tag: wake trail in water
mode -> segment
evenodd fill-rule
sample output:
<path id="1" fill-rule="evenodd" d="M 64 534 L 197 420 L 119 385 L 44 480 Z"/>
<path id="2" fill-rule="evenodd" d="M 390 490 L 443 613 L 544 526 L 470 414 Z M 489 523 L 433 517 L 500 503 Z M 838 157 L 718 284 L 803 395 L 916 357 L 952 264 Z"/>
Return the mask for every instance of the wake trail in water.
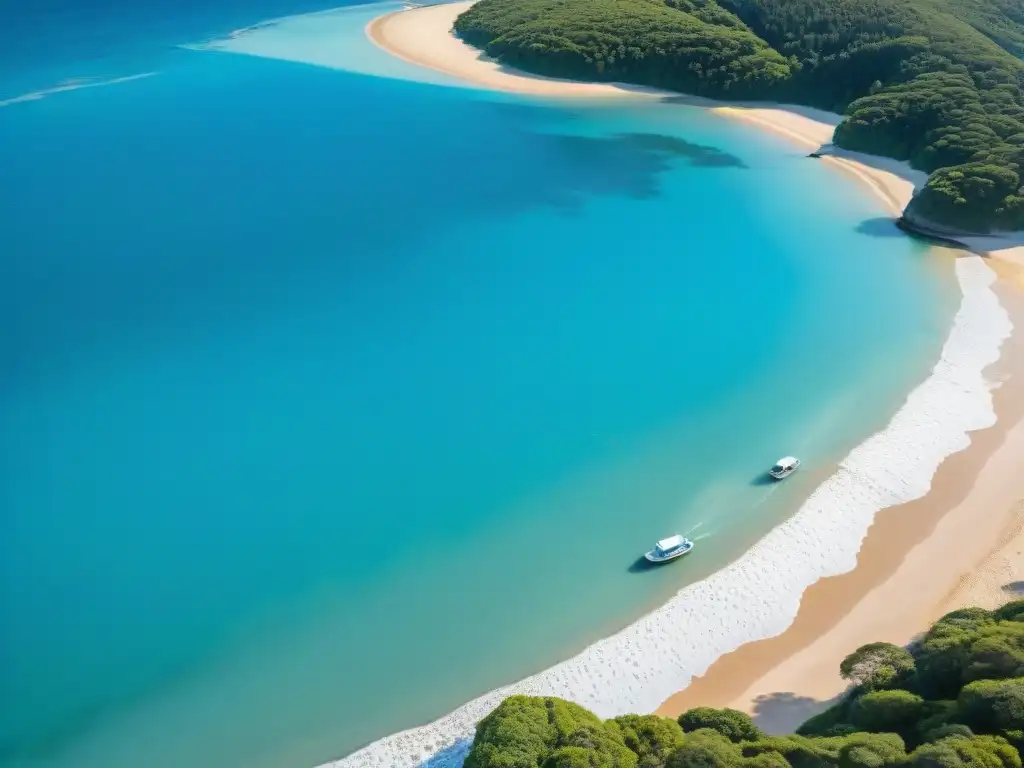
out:
<path id="1" fill-rule="evenodd" d="M 155 76 L 157 72 L 144 73 L 103 80 L 81 79 L 67 80 L 53 87 L 36 91 L 5 99 L 0 101 L 0 108 L 28 102 L 38 101 L 56 94 L 69 92 L 83 89 L 121 84 Z"/>
<path id="2" fill-rule="evenodd" d="M 775 493 L 777 489 L 778 485 L 772 485 L 763 492 L 760 497 L 756 500 L 752 506 L 753 509 L 756 510 L 769 500 Z"/>

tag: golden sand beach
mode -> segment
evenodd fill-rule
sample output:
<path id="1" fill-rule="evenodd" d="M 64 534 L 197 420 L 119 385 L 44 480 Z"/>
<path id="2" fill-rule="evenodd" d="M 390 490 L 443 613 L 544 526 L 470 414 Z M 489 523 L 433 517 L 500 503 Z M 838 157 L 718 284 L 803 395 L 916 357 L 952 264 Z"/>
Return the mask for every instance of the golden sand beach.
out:
<path id="1" fill-rule="evenodd" d="M 469 8 L 472 1 L 399 10 L 379 17 L 367 25 L 366 34 L 380 48 L 408 62 L 442 72 L 477 87 L 549 97 L 580 99 L 627 98 L 672 98 L 678 102 L 678 94 L 622 83 L 589 83 L 536 76 L 502 65 L 458 39 L 451 30 L 457 16 Z M 724 116 L 749 122 L 786 138 L 811 152 L 829 143 L 840 116 L 810 108 L 717 102 L 692 96 L 688 101 L 695 106 L 702 106 Z M 898 215 L 912 195 L 916 183 L 922 182 L 926 176 L 899 162 L 842 152 L 842 157 L 830 156 L 823 159 L 868 184 L 883 200 L 891 214 Z"/>
<path id="2" fill-rule="evenodd" d="M 844 656 L 860 645 L 880 640 L 905 645 L 947 611 L 971 605 L 993 607 L 1024 594 L 1024 395 L 1019 383 L 1024 377 L 1024 342 L 1018 332 L 1005 344 L 1002 359 L 986 373 L 1001 385 L 993 394 L 998 423 L 972 435 L 970 447 L 946 459 L 935 476 L 929 494 L 919 500 L 880 511 L 862 546 L 855 571 L 815 583 L 804 594 L 796 620 L 782 635 L 743 646 L 718 660 L 706 673 L 663 704 L 659 713 L 675 716 L 695 705 L 728 706 L 754 714 L 763 728 L 772 732 L 790 732 L 846 688 L 837 670 Z M 1005 284 L 997 289 L 1017 328 L 1024 327 L 1024 294 Z"/>
<path id="3" fill-rule="evenodd" d="M 845 687 L 837 669 L 843 657 L 861 644 L 874 641 L 906 643 L 946 611 L 968 605 L 995 606 L 1024 592 L 1024 386 L 1024 335 L 1018 330 L 1004 346 L 1002 359 L 986 372 L 998 385 L 993 398 L 998 420 L 994 426 L 971 434 L 971 446 L 945 460 L 933 480 L 931 491 L 922 499 L 880 512 L 860 550 L 856 570 L 815 583 L 803 596 L 796 620 L 781 636 L 747 644 L 718 660 L 705 674 L 663 704 L 659 712 L 673 716 L 695 705 L 728 706 L 751 712 L 768 731 L 785 733 L 822 708 Z M 623 84 L 578 82 L 537 77 L 505 67 L 460 41 L 450 31 L 455 18 L 473 3 L 463 2 L 405 10 L 379 17 L 367 27 L 367 34 L 379 47 L 407 61 L 454 76 L 472 86 L 560 98 L 654 98 L 677 95 Z M 829 145 L 840 115 L 787 105 L 727 104 L 694 98 L 688 102 L 775 133 L 810 152 Z M 891 216 L 898 217 L 926 176 L 897 161 L 827 148 L 822 160 L 870 189 Z M 1001 278 L 996 289 L 1016 328 L 1024 330 L 1024 248 L 1018 239 L 981 238 L 976 246 Z M 955 259 L 963 252 L 936 247 L 936 258 Z"/>

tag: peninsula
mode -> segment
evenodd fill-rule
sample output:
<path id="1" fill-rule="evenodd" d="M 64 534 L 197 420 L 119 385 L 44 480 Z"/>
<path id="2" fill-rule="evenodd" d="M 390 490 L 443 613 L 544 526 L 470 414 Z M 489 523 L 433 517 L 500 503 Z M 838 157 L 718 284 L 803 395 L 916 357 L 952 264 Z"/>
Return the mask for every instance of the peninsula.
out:
<path id="1" fill-rule="evenodd" d="M 901 160 L 929 176 L 904 211 L 905 223 L 925 229 L 965 235 L 1024 230 L 1024 203 L 1019 172 L 1024 163 L 1024 9 L 1016 0 L 653 0 L 479 0 L 455 19 L 455 34 L 493 59 L 493 78 L 509 78 L 504 65 L 545 77 L 580 81 L 581 87 L 622 89 L 629 84 L 717 99 L 791 103 L 844 114 L 832 138 L 838 148 Z"/>

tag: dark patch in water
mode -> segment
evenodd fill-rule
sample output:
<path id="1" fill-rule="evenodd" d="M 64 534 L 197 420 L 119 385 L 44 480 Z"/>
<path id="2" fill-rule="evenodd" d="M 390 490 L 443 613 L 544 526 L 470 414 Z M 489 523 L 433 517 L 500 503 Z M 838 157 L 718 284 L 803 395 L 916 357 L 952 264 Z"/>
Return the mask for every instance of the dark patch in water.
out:
<path id="1" fill-rule="evenodd" d="M 618 139 L 629 142 L 639 149 L 667 154 L 671 156 L 689 159 L 691 165 L 697 167 L 725 167 L 746 168 L 747 166 L 739 157 L 715 147 L 694 143 L 678 137 L 660 134 L 640 133 L 617 134 Z"/>
<path id="2" fill-rule="evenodd" d="M 548 126 L 588 118 L 586 113 L 515 104 L 468 100 L 454 91 L 244 57 L 203 57 L 132 86 L 132 110 L 118 101 L 121 87 L 92 90 L 80 101 L 90 107 L 68 111 L 62 128 L 38 110 L 13 110 L 9 141 L 24 138 L 22 160 L 9 171 L 2 188 L 22 190 L 3 216 L 7 251 L 0 264 L 0 390 L 60 370 L 67 358 L 113 339 L 139 349 L 250 324 L 338 285 L 339 301 L 354 301 L 344 287 L 418 260 L 421 233 L 459 227 L 464 221 L 486 218 L 546 209 L 573 216 L 591 198 L 609 196 L 648 201 L 661 195 L 660 177 L 684 161 L 695 167 L 742 167 L 742 161 L 723 151 L 652 132 L 597 136 L 568 135 Z M 90 140 L 53 150 L 46 137 L 76 131 Z M 104 156 L 104 174 L 93 184 L 95 156 Z M 271 119 L 264 119 L 267 98 L 280 99 Z M 363 104 L 359 120 L 353 120 L 345 104 Z M 209 66 L 217 78 L 196 78 L 194 71 Z"/>
<path id="3" fill-rule="evenodd" d="M 650 563 L 645 556 L 641 555 L 628 567 L 627 571 L 630 573 L 643 573 L 651 571 L 657 568 L 661 564 Z"/>
<path id="4" fill-rule="evenodd" d="M 675 161 L 683 158 L 692 167 L 745 168 L 744 162 L 736 156 L 717 148 L 694 143 L 669 135 L 650 133 L 620 133 L 603 136 L 589 136 L 566 134 L 549 134 L 554 161 L 564 165 L 570 174 L 562 185 L 548 188 L 552 205 L 568 213 L 576 211 L 589 196 L 624 195 L 636 200 L 656 199 L 660 194 L 659 177 L 673 168 Z"/>

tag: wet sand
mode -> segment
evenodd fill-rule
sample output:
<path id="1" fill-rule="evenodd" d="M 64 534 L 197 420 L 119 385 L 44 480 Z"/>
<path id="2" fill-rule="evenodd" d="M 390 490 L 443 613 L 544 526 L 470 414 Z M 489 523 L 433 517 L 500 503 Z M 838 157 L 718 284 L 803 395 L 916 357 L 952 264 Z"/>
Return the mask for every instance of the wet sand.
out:
<path id="1" fill-rule="evenodd" d="M 366 34 L 378 47 L 407 62 L 452 76 L 470 86 L 563 99 L 668 99 L 710 109 L 720 115 L 752 124 L 786 138 L 811 152 L 828 145 L 841 115 L 799 106 L 716 101 L 622 83 L 592 83 L 537 76 L 505 66 L 458 39 L 451 30 L 457 16 L 472 6 L 472 1 L 448 4 L 413 8 L 387 14 L 373 20 L 366 28 Z M 829 148 L 823 160 L 864 184 L 879 198 L 891 215 L 898 217 L 912 196 L 916 186 L 924 182 L 926 174 L 910 169 L 906 163 Z"/>
<path id="2" fill-rule="evenodd" d="M 674 716 L 693 706 L 728 706 L 751 712 L 769 732 L 788 732 L 824 707 L 846 687 L 837 670 L 843 657 L 864 643 L 882 640 L 905 644 L 946 611 L 966 605 L 994 606 L 1024 592 L 1024 391 L 1024 249 L 1013 238 L 980 238 L 970 246 L 984 255 L 1001 279 L 996 289 L 1017 330 L 1004 345 L 1002 358 L 987 370 L 989 380 L 1003 383 L 994 393 L 996 425 L 971 433 L 971 446 L 943 461 L 925 498 L 880 511 L 869 531 L 853 571 L 817 582 L 804 593 L 795 622 L 779 636 L 747 644 L 722 658 L 659 708 L 659 713 Z M 477 87 L 561 98 L 670 98 L 766 129 L 811 152 L 822 152 L 822 161 L 869 188 L 893 217 L 898 217 L 927 176 L 898 161 L 832 148 L 830 139 L 841 116 L 799 106 L 718 102 L 622 84 L 578 82 L 533 76 L 501 65 L 457 39 L 450 31 L 455 18 L 473 3 L 467 2 L 400 11 L 377 18 L 366 29 L 368 36 L 381 48 L 407 61 L 445 73 Z M 956 259 L 959 252 L 937 247 L 936 258 Z"/>
<path id="3" fill-rule="evenodd" d="M 719 659 L 704 675 L 665 702 L 657 711 L 673 717 L 694 706 L 728 706 L 751 713 L 768 732 L 789 733 L 808 717 L 824 709 L 846 687 L 837 670 L 843 658 L 862 644 L 881 640 L 905 645 L 947 611 L 968 605 L 996 606 L 1024 592 L 1024 386 L 1024 339 L 1019 330 L 1005 343 L 1002 358 L 986 372 L 990 380 L 1001 382 L 993 397 L 998 420 L 993 427 L 971 434 L 971 447 L 946 459 L 935 476 L 930 494 L 918 500 L 881 511 L 870 529 L 853 572 L 819 581 L 805 592 L 795 622 L 780 636 L 748 644 Z M 1004 282 L 996 288 L 1017 329 L 1024 329 L 1024 294 Z"/>

